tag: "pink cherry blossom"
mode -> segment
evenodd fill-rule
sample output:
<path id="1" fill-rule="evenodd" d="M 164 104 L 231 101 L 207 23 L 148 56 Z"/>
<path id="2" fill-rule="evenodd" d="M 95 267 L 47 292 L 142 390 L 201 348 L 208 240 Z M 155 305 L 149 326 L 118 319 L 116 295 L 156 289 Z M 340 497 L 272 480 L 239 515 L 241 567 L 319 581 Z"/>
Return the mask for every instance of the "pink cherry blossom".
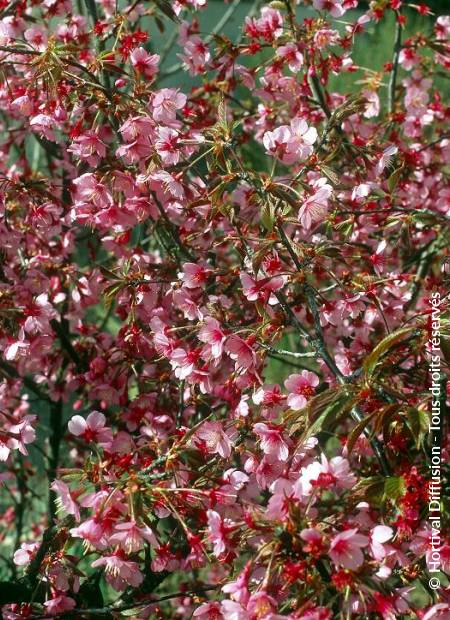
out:
<path id="1" fill-rule="evenodd" d="M 376 273 L 379 275 L 383 272 L 386 259 L 385 254 L 386 245 L 385 239 L 378 244 L 375 252 L 370 256 L 370 260 Z"/>
<path id="2" fill-rule="evenodd" d="M 183 281 L 185 286 L 190 289 L 192 288 L 196 288 L 203 285 L 207 280 L 210 270 L 206 267 L 192 263 L 185 263 L 183 267 L 183 272 L 180 276 Z"/>
<path id="3" fill-rule="evenodd" d="M 327 182 L 327 178 L 321 178 L 313 182 L 312 187 L 313 193 L 306 198 L 299 210 L 299 219 L 302 225 L 307 229 L 311 228 L 311 225 L 323 220 L 328 211 L 328 201 L 332 194 L 332 187 Z"/>
<path id="4" fill-rule="evenodd" d="M 282 461 L 286 461 L 289 455 L 289 449 L 287 444 L 283 439 L 279 428 L 271 427 L 264 423 L 259 423 L 254 425 L 253 429 L 255 433 L 260 439 L 261 448 L 265 454 L 271 455 L 276 458 Z"/>
<path id="5" fill-rule="evenodd" d="M 248 602 L 250 595 L 248 590 L 249 584 L 249 579 L 251 572 L 251 564 L 247 563 L 244 569 L 235 582 L 231 582 L 226 584 L 222 589 L 225 593 L 229 594 L 233 600 L 245 606 Z"/>
<path id="6" fill-rule="evenodd" d="M 46 49 L 47 42 L 48 38 L 45 30 L 38 26 L 34 26 L 29 28 L 24 32 L 24 36 L 27 42 L 40 51 L 42 51 Z"/>
<path id="7" fill-rule="evenodd" d="M 48 613 L 52 615 L 59 615 L 70 611 L 76 607 L 76 601 L 72 598 L 64 595 L 60 595 L 53 598 L 45 602 L 44 605 Z"/>
<path id="8" fill-rule="evenodd" d="M 342 0 L 314 0 L 313 5 L 315 9 L 323 11 L 328 11 L 334 18 L 341 17 L 345 12 L 344 4 L 346 3 Z"/>
<path id="9" fill-rule="evenodd" d="M 293 486 L 291 482 L 283 478 L 278 478 L 269 486 L 272 494 L 268 503 L 265 515 L 267 519 L 277 521 L 283 521 L 289 516 L 289 507 L 298 505 L 298 499 L 294 496 Z M 269 485 L 260 482 L 260 486 L 263 488 Z M 274 477 L 281 472 L 280 471 L 276 471 Z"/>
<path id="10" fill-rule="evenodd" d="M 96 411 L 90 413 L 86 419 L 85 419 L 78 415 L 72 417 L 68 424 L 68 430 L 74 435 L 83 438 L 86 442 L 95 441 L 101 443 L 109 442 L 111 440 L 112 436 L 110 429 L 105 426 L 106 420 L 105 416 L 101 413 Z"/>
<path id="11" fill-rule="evenodd" d="M 373 528 L 371 532 L 369 537 L 370 545 L 370 550 L 375 560 L 379 561 L 383 560 L 387 553 L 385 548 L 382 544 L 387 542 L 391 539 L 393 535 L 393 531 L 390 527 L 382 525 L 378 525 Z"/>
<path id="12" fill-rule="evenodd" d="M 358 533 L 358 528 L 347 530 L 336 535 L 331 541 L 329 555 L 334 564 L 339 565 L 351 570 L 356 570 L 364 563 L 364 556 L 361 549 L 367 546 L 368 542 L 367 537 Z"/>
<path id="13" fill-rule="evenodd" d="M 319 382 L 318 376 L 314 373 L 309 371 L 304 370 L 299 374 L 291 374 L 285 382 L 285 388 L 289 391 L 287 402 L 292 409 L 299 410 L 305 407 L 309 398 L 314 395 L 314 388 L 318 386 Z"/>
<path id="14" fill-rule="evenodd" d="M 135 70 L 147 78 L 153 78 L 158 71 L 159 55 L 157 54 L 150 55 L 145 49 L 141 48 L 137 48 L 131 53 L 130 58 L 132 64 Z"/>
<path id="15" fill-rule="evenodd" d="M 13 558 L 14 563 L 18 566 L 24 566 L 29 564 L 39 546 L 39 543 L 27 543 L 23 542 L 19 549 L 15 551 Z"/>
<path id="16" fill-rule="evenodd" d="M 225 552 L 227 544 L 226 533 L 226 524 L 220 515 L 216 512 L 212 510 L 207 510 L 208 524 L 208 528 L 209 532 L 208 536 L 210 541 L 213 545 L 213 552 L 218 557 Z"/>
<path id="17" fill-rule="evenodd" d="M 284 284 L 284 279 L 282 276 L 274 277 L 270 277 L 254 278 L 245 272 L 240 274 L 244 294 L 249 301 L 268 301 L 269 304 L 273 305 L 279 302 L 273 293 L 281 289 Z"/>
<path id="18" fill-rule="evenodd" d="M 51 486 L 51 489 L 58 494 L 59 499 L 61 506 L 65 512 L 69 514 L 74 515 L 77 521 L 81 520 L 80 519 L 80 512 L 79 507 L 70 490 L 69 486 L 61 480 L 54 480 Z"/>
<path id="19" fill-rule="evenodd" d="M 364 91 L 363 96 L 367 99 L 368 104 L 363 115 L 367 118 L 372 118 L 378 116 L 380 109 L 380 101 L 379 97 L 377 93 L 373 91 Z"/>
<path id="20" fill-rule="evenodd" d="M 322 28 L 317 31 L 314 36 L 314 42 L 316 46 L 320 49 L 324 48 L 335 43 L 338 37 L 337 31 L 326 28 Z"/>
<path id="21" fill-rule="evenodd" d="M 55 136 L 54 132 L 55 124 L 53 120 L 50 116 L 43 114 L 38 114 L 30 119 L 30 126 L 32 130 L 43 135 L 47 139 L 51 141 L 55 141 Z"/>
<path id="22" fill-rule="evenodd" d="M 112 543 L 120 545 L 126 553 L 131 554 L 143 548 L 144 541 L 148 541 L 153 547 L 158 547 L 159 545 L 154 533 L 148 526 L 139 527 L 133 520 L 129 522 L 119 523 L 115 528 L 115 533 L 111 536 L 110 540 Z"/>
<path id="23" fill-rule="evenodd" d="M 312 145 L 316 142 L 318 135 L 316 128 L 308 126 L 305 120 L 301 118 L 294 118 L 291 122 L 290 126 L 292 135 L 292 141 L 290 147 L 290 152 L 294 151 L 297 156 L 302 160 L 305 159 L 311 155 L 313 151 Z"/>
<path id="24" fill-rule="evenodd" d="M 179 135 L 176 130 L 166 127 L 160 127 L 158 134 L 159 138 L 154 145 L 164 164 L 170 165 L 178 163 L 180 156 L 179 143 L 178 145 Z"/>
<path id="25" fill-rule="evenodd" d="M 14 99 L 11 103 L 11 109 L 15 112 L 27 116 L 29 116 L 33 110 L 32 101 L 28 95 L 23 95 Z"/>
<path id="26" fill-rule="evenodd" d="M 256 364 L 256 358 L 255 353 L 248 341 L 244 340 L 238 336 L 232 335 L 227 339 L 225 348 L 231 359 L 235 361 L 235 365 L 237 369 L 246 369 L 250 368 Z"/>
<path id="27" fill-rule="evenodd" d="M 231 442 L 229 438 L 223 430 L 223 428 L 220 422 L 206 422 L 201 425 L 201 427 L 196 431 L 194 443 L 199 442 L 204 446 L 208 453 L 212 454 L 216 453 L 224 458 L 228 458 L 231 453 Z"/>
<path id="28" fill-rule="evenodd" d="M 80 159 L 88 162 L 91 166 L 96 166 L 106 154 L 106 145 L 95 132 L 86 132 L 76 138 L 68 150 L 70 152 Z"/>
<path id="29" fill-rule="evenodd" d="M 397 154 L 398 148 L 394 145 L 392 145 L 386 148 L 385 148 L 381 155 L 380 159 L 376 167 L 377 174 L 381 174 L 383 170 L 391 164 L 392 157 Z"/>
<path id="30" fill-rule="evenodd" d="M 215 319 L 211 317 L 205 317 L 204 324 L 198 333 L 198 339 L 205 343 L 205 349 L 212 357 L 216 359 L 220 358 L 222 354 L 226 336 L 222 330 L 220 323 Z"/>
<path id="31" fill-rule="evenodd" d="M 343 457 L 337 456 L 328 460 L 326 456 L 322 453 L 320 461 L 313 461 L 301 469 L 301 474 L 295 486 L 298 496 L 308 496 L 316 490 L 324 489 L 333 489 L 340 490 L 349 489 L 353 487 L 357 480 L 350 468 L 349 461 Z"/>
<path id="32" fill-rule="evenodd" d="M 121 590 L 125 589 L 127 585 L 137 587 L 143 582 L 143 576 L 135 562 L 124 559 L 118 554 L 114 555 L 104 556 L 92 562 L 93 568 L 97 567 L 104 566 L 108 582 L 116 589 Z"/>
<path id="33" fill-rule="evenodd" d="M 220 609 L 220 604 L 216 602 L 209 602 L 201 604 L 194 612 L 192 617 L 197 618 L 200 620 L 222 620 L 223 616 Z"/>
<path id="34" fill-rule="evenodd" d="M 427 609 L 425 614 L 422 616 L 422 620 L 448 620 L 450 617 L 450 605 L 447 603 L 439 603 L 434 605 Z"/>
<path id="35" fill-rule="evenodd" d="M 158 91 L 155 96 L 152 103 L 153 107 L 153 117 L 155 121 L 166 124 L 166 125 L 172 123 L 176 118 L 177 110 L 182 109 L 186 103 L 187 99 L 185 94 L 176 89 L 171 89 L 165 88 Z"/>
<path id="36" fill-rule="evenodd" d="M 26 415 L 16 424 L 9 425 L 8 430 L 9 438 L 8 445 L 9 449 L 18 450 L 24 455 L 28 455 L 26 445 L 34 442 L 36 435 L 34 425 L 36 421 L 36 416 L 32 415 Z"/>
<path id="37" fill-rule="evenodd" d="M 263 143 L 268 153 L 280 159 L 283 163 L 290 164 L 303 160 L 310 156 L 314 150 L 312 146 L 317 139 L 317 130 L 313 127 L 309 127 L 304 119 L 296 118 L 291 121 L 290 126 L 281 126 L 272 131 L 266 132 L 263 137 Z"/>
<path id="38" fill-rule="evenodd" d="M 303 56 L 299 49 L 295 44 L 291 43 L 283 46 L 280 46 L 277 50 L 277 55 L 284 59 L 288 63 L 289 69 L 293 72 L 299 71 L 299 70 L 303 64 Z"/>

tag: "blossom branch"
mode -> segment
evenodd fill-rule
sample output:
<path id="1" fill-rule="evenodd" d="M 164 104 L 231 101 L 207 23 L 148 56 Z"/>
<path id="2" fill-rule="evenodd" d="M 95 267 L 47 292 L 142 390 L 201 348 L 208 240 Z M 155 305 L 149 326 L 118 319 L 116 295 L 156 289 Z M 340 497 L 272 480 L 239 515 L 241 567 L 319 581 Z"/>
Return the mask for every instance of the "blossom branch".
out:
<path id="1" fill-rule="evenodd" d="M 392 66 L 388 88 L 388 109 L 391 115 L 395 110 L 395 94 L 398 69 L 400 54 L 402 47 L 402 29 L 401 14 L 397 11 L 394 13 L 396 18 L 395 33 L 393 57 Z"/>

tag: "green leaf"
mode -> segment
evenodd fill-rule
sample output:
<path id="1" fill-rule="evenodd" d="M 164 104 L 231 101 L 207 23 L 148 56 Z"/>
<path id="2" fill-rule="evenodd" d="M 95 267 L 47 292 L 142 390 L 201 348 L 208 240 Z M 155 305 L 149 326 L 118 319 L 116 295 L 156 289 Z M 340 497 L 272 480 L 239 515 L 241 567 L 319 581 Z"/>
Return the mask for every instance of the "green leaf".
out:
<path id="1" fill-rule="evenodd" d="M 155 22 L 160 33 L 163 34 L 165 31 L 165 27 L 164 23 L 159 17 L 155 16 Z"/>
<path id="2" fill-rule="evenodd" d="M 26 137 L 24 142 L 26 158 L 30 167 L 34 171 L 39 170 L 42 166 L 42 156 L 44 155 L 43 148 L 40 143 L 35 134 L 31 134 Z"/>
<path id="3" fill-rule="evenodd" d="M 154 0 L 155 3 L 161 12 L 167 16 L 170 19 L 175 22 L 179 23 L 181 21 L 180 20 L 173 9 L 170 1 L 168 0 Z"/>
<path id="4" fill-rule="evenodd" d="M 428 430 L 429 422 L 429 416 L 427 411 L 415 408 L 416 407 L 409 407 L 406 413 L 408 426 L 414 439 L 417 448 L 419 449 L 422 443 L 423 439 L 425 435 Z"/>
<path id="5" fill-rule="evenodd" d="M 119 292 L 127 285 L 120 281 L 119 283 L 111 285 L 105 288 L 103 292 L 104 305 L 108 309 L 110 308 Z"/>
<path id="6" fill-rule="evenodd" d="M 291 193 L 287 191 L 282 187 L 276 184 L 272 184 L 267 190 L 270 194 L 278 198 L 285 203 L 295 209 L 298 207 L 299 203 Z"/>
<path id="7" fill-rule="evenodd" d="M 411 333 L 414 329 L 412 326 L 407 328 L 403 328 L 390 334 L 381 341 L 366 358 L 363 364 L 363 368 L 368 376 L 372 375 L 381 357 L 395 345 L 399 342 L 401 342 L 405 336 Z"/>
<path id="8" fill-rule="evenodd" d="M 403 477 L 391 476 L 393 477 L 386 478 L 384 485 L 384 495 L 385 499 L 389 499 L 395 502 L 397 500 L 405 494 L 406 490 L 406 486 L 405 481 Z"/>
<path id="9" fill-rule="evenodd" d="M 390 193 L 392 194 L 396 187 L 400 179 L 404 169 L 404 165 L 401 165 L 399 168 L 395 169 L 389 177 L 387 181 L 387 185 Z"/>
<path id="10" fill-rule="evenodd" d="M 265 202 L 262 208 L 260 219 L 261 223 L 268 232 L 272 232 L 274 226 L 275 218 L 275 208 L 273 204 L 269 202 Z"/>
<path id="11" fill-rule="evenodd" d="M 98 15 L 95 0 L 85 0 L 85 4 L 87 8 L 89 14 L 94 24 L 98 21 Z"/>
<path id="12" fill-rule="evenodd" d="M 355 221 L 351 218 L 348 219 L 343 221 L 336 224 L 334 224 L 334 229 L 342 233 L 343 238 L 346 239 L 352 234 L 354 227 Z"/>
<path id="13" fill-rule="evenodd" d="M 100 264 L 99 269 L 100 271 L 105 278 L 114 280 L 119 281 L 122 279 L 115 273 L 105 267 L 101 265 Z"/>
<path id="14" fill-rule="evenodd" d="M 380 504 L 383 500 L 385 484 L 385 477 L 378 475 L 366 478 L 359 481 L 354 489 L 354 499 L 358 501 L 362 497 L 371 503 L 376 504 Z"/>
<path id="15" fill-rule="evenodd" d="M 256 309 L 260 317 L 270 322 L 270 315 L 267 313 L 265 304 L 260 302 L 261 301 L 256 301 L 255 304 Z"/>
<path id="16" fill-rule="evenodd" d="M 358 439 L 368 425 L 376 414 L 376 411 L 368 416 L 362 419 L 353 429 L 349 435 L 347 440 L 346 447 L 349 455 L 351 453 Z"/>
<path id="17" fill-rule="evenodd" d="M 320 414 L 304 432 L 301 439 L 301 443 L 304 443 L 309 438 L 325 429 L 330 427 L 330 423 L 337 423 L 345 414 L 349 413 L 355 404 L 356 400 L 354 396 L 350 395 L 345 391 L 341 390 L 333 401 L 325 407 L 325 408 Z"/>
<path id="18" fill-rule="evenodd" d="M 341 183 L 339 177 L 334 170 L 327 166 L 321 163 L 320 168 L 321 172 L 326 176 L 333 186 L 337 186 Z"/>
<path id="19" fill-rule="evenodd" d="M 267 255 L 273 245 L 273 240 L 268 243 L 262 243 L 260 249 L 257 250 L 252 257 L 252 266 L 255 276 L 258 272 L 263 260 Z"/>
<path id="20" fill-rule="evenodd" d="M 229 128 L 228 126 L 227 111 L 225 100 L 222 94 L 218 107 L 217 116 L 218 120 L 217 125 L 222 129 L 224 133 L 227 133 Z"/>
<path id="21" fill-rule="evenodd" d="M 378 187 L 373 187 L 375 188 L 371 188 L 371 193 L 380 198 L 385 198 L 387 195 L 387 193 L 380 188 Z"/>
<path id="22" fill-rule="evenodd" d="M 74 481 L 80 482 L 84 476 L 85 475 L 83 470 L 81 469 L 73 469 L 66 471 L 60 473 L 61 478 L 65 481 L 67 482 Z"/>
<path id="23" fill-rule="evenodd" d="M 121 611 L 121 615 L 124 617 L 138 617 L 140 612 L 142 611 L 142 607 L 136 606 L 138 607 L 131 608 Z"/>
<path id="24" fill-rule="evenodd" d="M 311 399 L 303 410 L 299 411 L 288 409 L 283 416 L 283 421 L 288 424 L 298 422 L 299 418 L 305 418 L 305 416 L 310 420 L 319 416 L 321 412 L 333 401 L 339 392 L 332 388 L 323 391 Z M 297 428 L 293 427 L 293 431 L 298 430 L 298 424 Z"/>
<path id="25" fill-rule="evenodd" d="M 393 419 L 398 413 L 401 407 L 398 403 L 391 403 L 381 407 L 376 411 L 376 415 L 374 417 L 374 433 L 377 434 L 381 432 L 387 432 Z"/>

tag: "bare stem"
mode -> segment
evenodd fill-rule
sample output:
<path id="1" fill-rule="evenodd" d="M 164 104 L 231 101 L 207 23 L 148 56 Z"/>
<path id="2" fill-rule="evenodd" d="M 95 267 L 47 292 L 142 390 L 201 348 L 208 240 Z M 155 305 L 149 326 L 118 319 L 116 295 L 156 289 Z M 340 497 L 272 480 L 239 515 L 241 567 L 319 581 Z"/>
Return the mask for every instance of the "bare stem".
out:
<path id="1" fill-rule="evenodd" d="M 394 46 L 392 68 L 388 88 L 388 109 L 391 115 L 393 114 L 395 109 L 395 95 L 397 75 L 398 73 L 399 57 L 402 45 L 401 43 L 402 37 L 402 25 L 399 20 L 400 14 L 395 11 L 396 22 Z"/>
<path id="2" fill-rule="evenodd" d="M 50 484 L 56 479 L 59 462 L 60 448 L 63 433 L 62 416 L 63 411 L 62 404 L 62 399 L 57 402 L 52 404 L 50 415 L 50 422 L 51 434 L 49 442 L 50 446 L 48 474 L 48 479 Z M 48 507 L 48 511 L 49 525 L 51 525 L 56 515 L 56 504 L 57 494 L 51 489 L 49 490 Z"/>

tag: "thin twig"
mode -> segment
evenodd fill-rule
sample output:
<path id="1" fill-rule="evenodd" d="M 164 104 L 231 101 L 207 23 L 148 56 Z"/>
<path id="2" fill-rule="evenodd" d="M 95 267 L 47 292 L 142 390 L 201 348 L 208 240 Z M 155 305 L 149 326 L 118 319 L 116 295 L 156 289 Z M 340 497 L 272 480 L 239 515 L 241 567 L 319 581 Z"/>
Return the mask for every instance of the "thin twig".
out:
<path id="1" fill-rule="evenodd" d="M 83 361 L 78 353 L 73 346 L 69 336 L 67 321 L 63 320 L 59 322 L 55 319 L 50 320 L 50 325 L 57 335 L 63 348 L 65 349 L 69 356 L 75 364 L 78 370 L 86 370 L 85 365 Z"/>
<path id="2" fill-rule="evenodd" d="M 310 368 L 305 365 L 298 362 L 295 362 L 273 353 L 268 353 L 269 358 L 274 359 L 278 361 L 283 364 L 291 366 L 291 367 L 300 369 L 305 370 L 310 370 Z"/>
<path id="3" fill-rule="evenodd" d="M 439 237 L 436 237 L 430 244 L 424 247 L 420 255 L 419 262 L 411 292 L 411 296 L 409 300 L 405 305 L 404 310 L 407 312 L 415 307 L 417 301 L 419 296 L 420 290 L 424 280 L 428 273 L 438 249 L 437 244 Z"/>
<path id="4" fill-rule="evenodd" d="M 47 527 L 42 536 L 42 540 L 35 554 L 27 567 L 25 572 L 27 579 L 32 586 L 36 585 L 41 565 L 44 560 L 47 553 L 51 548 L 57 534 L 59 530 L 66 527 L 70 527 L 74 520 L 71 515 L 60 522 L 58 526 L 52 524 Z"/>
<path id="5" fill-rule="evenodd" d="M 240 0 L 234 0 L 222 17 L 217 23 L 209 35 L 206 37 L 205 42 L 208 43 L 212 40 L 217 33 L 221 32 L 233 16 L 240 4 Z"/>
<path id="6" fill-rule="evenodd" d="M 18 49 L 13 47 L 7 46 L 0 46 L 0 51 L 3 51 L 16 54 L 33 55 L 39 55 L 42 53 L 41 52 L 34 50 L 26 49 L 28 48 Z"/>
<path id="7" fill-rule="evenodd" d="M 314 351 L 304 352 L 296 352 L 272 347 L 264 343 L 260 343 L 258 345 L 272 353 L 283 356 L 288 356 L 296 358 L 302 358 L 315 357 L 316 353 Z"/>
<path id="8" fill-rule="evenodd" d="M 390 114 L 393 114 L 395 109 L 395 94 L 400 52 L 401 52 L 402 29 L 402 25 L 399 19 L 401 14 L 395 11 L 396 22 L 394 46 L 392 68 L 388 88 L 388 110 Z"/>
<path id="9" fill-rule="evenodd" d="M 85 615 L 96 616 L 108 616 L 112 613 L 124 611 L 140 607 L 144 607 L 152 605 L 156 605 L 161 602 L 177 598 L 189 596 L 197 596 L 220 587 L 220 583 L 215 585 L 206 585 L 198 589 L 187 591 L 181 591 L 173 593 L 157 598 L 150 598 L 131 603 L 121 605 L 102 607 L 104 608 L 89 608 L 85 609 L 79 608 L 57 614 L 52 617 L 62 617 L 67 618 L 76 616 L 80 618 Z M 47 616 L 37 616 L 34 620 L 38 620 L 49 617 Z"/>
<path id="10" fill-rule="evenodd" d="M 28 377 L 21 376 L 15 368 L 7 362 L 0 359 L 0 370 L 5 374 L 8 379 L 16 380 L 20 380 L 27 389 L 35 394 L 40 399 L 47 402 L 53 402 L 46 393 L 44 393 L 41 389 L 33 380 Z"/>
<path id="11" fill-rule="evenodd" d="M 450 138 L 450 132 L 448 132 L 443 134 L 438 138 L 426 144 L 416 151 L 417 152 L 421 152 L 438 144 L 442 141 L 446 139 Z"/>
<path id="12" fill-rule="evenodd" d="M 196 260 L 192 253 L 183 245 L 179 237 L 177 229 L 168 217 L 166 212 L 163 206 L 154 191 L 149 191 L 167 227 L 167 229 L 174 243 L 185 257 L 192 261 Z"/>
<path id="13" fill-rule="evenodd" d="M 181 425 L 185 408 L 184 403 L 184 397 L 185 381 L 181 379 L 179 386 L 179 404 L 177 413 L 176 418 L 176 426 L 178 429 Z"/>
<path id="14" fill-rule="evenodd" d="M 314 99 L 323 111 L 328 119 L 331 117 L 331 111 L 328 105 L 324 94 L 321 87 L 320 82 L 316 74 L 308 75 L 308 83 L 313 94 Z"/>
<path id="15" fill-rule="evenodd" d="M 52 482 L 56 479 L 59 464 L 60 448 L 63 435 L 63 429 L 62 418 L 63 414 L 62 399 L 52 405 L 50 413 L 50 421 L 51 435 L 49 440 L 50 448 L 50 452 L 48 458 L 49 465 L 47 474 L 50 487 Z M 49 524 L 51 525 L 56 515 L 56 507 L 57 494 L 50 488 L 49 487 L 48 507 L 48 514 Z"/>

